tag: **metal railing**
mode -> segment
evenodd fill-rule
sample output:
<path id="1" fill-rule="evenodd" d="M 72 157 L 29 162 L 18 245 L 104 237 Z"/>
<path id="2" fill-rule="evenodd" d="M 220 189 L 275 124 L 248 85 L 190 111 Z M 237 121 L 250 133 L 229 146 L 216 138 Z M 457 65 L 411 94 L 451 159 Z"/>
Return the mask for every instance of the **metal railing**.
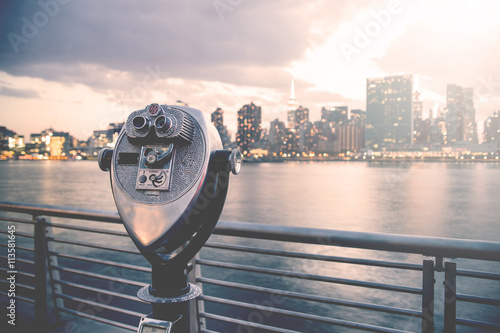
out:
<path id="1" fill-rule="evenodd" d="M 196 303 L 197 325 L 193 325 L 200 332 L 228 331 L 239 332 L 370 331 L 374 332 L 437 331 L 454 332 L 457 326 L 462 329 L 500 331 L 500 274 L 494 270 L 500 267 L 500 243 L 495 242 L 330 230 L 219 221 L 214 234 L 196 259 L 191 279 L 203 287 L 204 293 Z M 0 202 L 2 233 L 1 248 L 10 248 L 8 226 L 15 225 L 15 261 L 3 254 L 1 270 L 15 277 L 15 297 L 19 309 L 27 304 L 33 305 L 33 325 L 49 327 L 62 322 L 67 326 L 78 320 L 85 320 L 85 324 L 97 322 L 135 332 L 140 317 L 150 312 L 150 306 L 139 301 L 135 295 L 137 290 L 150 282 L 150 267 L 133 245 L 122 225 L 118 213 L 61 207 Z M 475 295 L 456 292 L 461 282 L 471 280 L 480 282 L 468 284 L 487 288 L 486 295 Z M 8 305 L 10 280 L 1 279 L 0 300 Z M 472 262 L 473 269 L 456 269 L 462 263 Z M 497 265 L 487 272 L 482 268 Z M 14 263 L 15 268 L 9 268 L 8 263 Z"/>

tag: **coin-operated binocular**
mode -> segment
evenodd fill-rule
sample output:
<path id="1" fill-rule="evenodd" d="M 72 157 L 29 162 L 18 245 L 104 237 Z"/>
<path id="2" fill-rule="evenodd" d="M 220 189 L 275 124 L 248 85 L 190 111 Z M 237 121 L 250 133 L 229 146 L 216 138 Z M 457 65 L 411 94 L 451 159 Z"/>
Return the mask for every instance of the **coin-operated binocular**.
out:
<path id="1" fill-rule="evenodd" d="M 138 332 L 169 332 L 172 327 L 174 332 L 184 332 L 188 330 L 187 314 L 188 302 L 201 294 L 201 289 L 197 286 L 187 282 L 187 275 L 192 268 L 189 263 L 209 238 L 220 216 L 228 189 L 229 173 L 238 174 L 241 167 L 241 154 L 239 150 L 224 150 L 218 133 L 213 125 L 205 121 L 201 111 L 188 107 L 152 104 L 143 109 L 133 112 L 129 117 L 117 140 L 114 150 L 102 149 L 99 154 L 99 166 L 104 171 L 110 171 L 111 184 L 114 198 L 118 211 L 128 233 L 139 250 L 152 265 L 152 284 L 139 290 L 138 298 L 153 305 L 153 313 L 141 320 Z"/>

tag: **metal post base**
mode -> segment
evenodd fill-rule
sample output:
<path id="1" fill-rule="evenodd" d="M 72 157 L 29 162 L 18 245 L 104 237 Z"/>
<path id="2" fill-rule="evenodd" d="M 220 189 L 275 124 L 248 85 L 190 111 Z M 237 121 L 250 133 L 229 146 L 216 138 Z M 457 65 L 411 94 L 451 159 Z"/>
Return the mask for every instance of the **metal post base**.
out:
<path id="1" fill-rule="evenodd" d="M 143 301 L 152 304 L 153 313 L 147 317 L 166 324 L 170 324 L 170 326 L 174 332 L 189 332 L 190 323 L 190 318 L 188 318 L 189 301 L 196 299 L 202 292 L 200 287 L 189 282 L 186 293 L 177 296 L 167 297 L 156 296 L 151 294 L 152 286 L 146 286 L 140 289 L 137 294 L 138 298 Z M 144 333 L 140 330 L 142 325 L 138 329 L 138 333 Z M 165 331 L 157 331 L 160 332 L 169 332 L 169 330 Z"/>
<path id="2" fill-rule="evenodd" d="M 150 286 L 146 286 L 140 289 L 137 294 L 138 298 L 143 301 L 150 303 L 154 306 L 156 304 L 166 304 L 187 302 L 198 297 L 202 292 L 200 287 L 194 284 L 189 283 L 189 290 L 184 294 L 178 296 L 172 297 L 160 297 L 150 294 Z"/>

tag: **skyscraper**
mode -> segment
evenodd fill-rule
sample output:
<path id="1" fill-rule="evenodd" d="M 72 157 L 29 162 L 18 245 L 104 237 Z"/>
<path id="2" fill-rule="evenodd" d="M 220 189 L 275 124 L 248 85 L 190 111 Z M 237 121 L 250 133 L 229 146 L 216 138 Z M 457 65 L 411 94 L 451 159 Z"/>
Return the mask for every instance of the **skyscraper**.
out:
<path id="1" fill-rule="evenodd" d="M 447 85 L 447 109 L 445 117 L 447 125 L 447 130 L 448 144 L 452 144 L 460 142 L 476 143 L 478 142 L 477 133 L 477 128 L 475 120 L 475 111 L 473 99 L 473 88 L 464 88 L 454 84 Z"/>
<path id="2" fill-rule="evenodd" d="M 300 106 L 296 109 L 295 114 L 296 127 L 297 126 L 299 126 L 304 123 L 309 122 L 309 109 L 301 106 Z"/>
<path id="3" fill-rule="evenodd" d="M 271 152 L 280 153 L 284 144 L 286 128 L 284 122 L 282 122 L 277 119 L 271 121 L 269 130 L 268 139 L 270 150 Z"/>
<path id="4" fill-rule="evenodd" d="M 321 112 L 321 121 L 323 122 L 339 124 L 340 122 L 346 123 L 348 118 L 348 107 L 346 106 L 336 106 L 338 107 L 325 108 L 327 107 L 322 107 Z"/>
<path id="5" fill-rule="evenodd" d="M 367 79 L 367 100 L 366 123 L 366 146 L 370 148 L 377 149 L 383 147 L 404 147 L 412 144 L 413 127 L 412 90 L 412 75 L 401 75 L 379 78 Z"/>
<path id="6" fill-rule="evenodd" d="M 500 149 L 500 112 L 494 112 L 484 123 L 484 128 L 483 141 L 487 143 L 494 142 L 496 142 L 499 149 Z"/>
<path id="7" fill-rule="evenodd" d="M 418 83 L 416 79 L 415 86 L 415 90 L 413 94 L 413 118 L 414 116 L 413 123 L 413 144 L 418 145 L 424 145 L 428 143 L 428 132 L 430 121 L 428 120 L 423 121 L 423 102 L 421 96 L 420 88 L 418 87 Z"/>
<path id="8" fill-rule="evenodd" d="M 415 75 L 414 85 L 413 102 L 413 116 L 415 120 L 422 120 L 423 112 L 423 105 L 421 95 L 419 77 L 418 75 Z"/>
<path id="9" fill-rule="evenodd" d="M 248 153 L 252 145 L 259 140 L 261 132 L 261 107 L 255 105 L 252 101 L 251 103 L 243 106 L 238 112 L 238 129 L 236 137 L 236 141 L 239 148 L 240 147 L 243 153 Z"/>
<path id="10" fill-rule="evenodd" d="M 423 112 L 423 105 L 421 97 L 421 92 L 417 90 L 416 90 L 413 95 L 414 95 L 413 106 L 413 111 L 414 119 L 417 120 L 422 120 Z"/>
<path id="11" fill-rule="evenodd" d="M 348 148 L 352 151 L 359 151 L 365 147 L 365 136 L 366 116 L 366 112 L 362 110 L 356 109 L 352 109 L 350 115 L 349 124 L 354 127 L 354 137 L 352 140 L 352 147 Z"/>

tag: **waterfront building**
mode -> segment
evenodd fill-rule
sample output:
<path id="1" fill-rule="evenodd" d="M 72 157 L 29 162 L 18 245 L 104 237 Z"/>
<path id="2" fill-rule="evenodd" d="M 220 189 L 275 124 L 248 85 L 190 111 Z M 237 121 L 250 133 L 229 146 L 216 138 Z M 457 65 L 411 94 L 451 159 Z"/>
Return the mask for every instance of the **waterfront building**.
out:
<path id="1" fill-rule="evenodd" d="M 350 113 L 349 123 L 356 128 L 352 131 L 354 131 L 354 137 L 352 140 L 352 145 L 349 150 L 352 151 L 357 151 L 361 150 L 365 148 L 365 138 L 366 116 L 366 112 L 362 110 L 358 109 L 353 109 Z"/>
<path id="2" fill-rule="evenodd" d="M 488 117 L 484 123 L 483 142 L 488 143 L 496 143 L 496 144 L 499 150 L 500 148 L 500 112 L 495 112 L 489 117 Z"/>
<path id="3" fill-rule="evenodd" d="M 236 142 L 238 146 L 241 150 L 243 154 L 248 154 L 253 145 L 259 140 L 261 133 L 261 107 L 255 105 L 252 101 L 251 103 L 243 106 L 238 112 L 238 126 L 236 138 Z"/>
<path id="4" fill-rule="evenodd" d="M 401 75 L 378 78 L 367 79 L 366 120 L 366 146 L 372 149 L 376 149 L 386 147 L 398 147 L 402 148 L 410 146 L 413 141 L 413 114 L 412 101 L 413 97 L 412 80 L 412 75 Z"/>
<path id="5" fill-rule="evenodd" d="M 429 144 L 430 142 L 430 137 L 429 139 L 430 132 L 430 128 L 431 120 L 429 119 L 415 118 L 414 121 L 414 126 L 413 141 L 414 145 L 424 146 Z"/>
<path id="6" fill-rule="evenodd" d="M 429 146 L 439 146 L 443 145 L 448 141 L 447 134 L 447 124 L 443 116 L 438 116 L 440 117 L 430 119 L 429 128 Z"/>
<path id="7" fill-rule="evenodd" d="M 415 85 L 415 90 L 413 94 L 413 144 L 420 145 L 424 145 L 428 144 L 428 140 L 429 120 L 423 120 L 423 102 L 421 97 L 421 93 L 418 86 L 418 82 L 416 80 Z"/>
<path id="8" fill-rule="evenodd" d="M 473 88 L 466 88 L 453 84 L 449 84 L 447 87 L 447 105 L 445 113 L 445 119 L 447 123 L 447 144 L 466 143 L 478 144 L 477 129 L 475 118 L 475 111 L 473 99 Z"/>
<path id="9" fill-rule="evenodd" d="M 282 149 L 283 153 L 288 154 L 292 156 L 294 156 L 299 153 L 299 137 L 297 129 L 293 128 L 287 128 L 285 132 L 284 144 L 283 145 Z"/>
<path id="10" fill-rule="evenodd" d="M 56 131 L 51 128 L 38 133 L 32 133 L 30 136 L 30 143 L 26 145 L 26 153 L 33 155 L 41 155 L 56 159 L 62 158 L 68 156 L 70 151 L 77 145 L 76 140 L 67 132 L 62 132 Z"/>
<path id="11" fill-rule="evenodd" d="M 295 123 L 296 127 L 299 127 L 301 124 L 309 122 L 309 109 L 302 106 L 299 106 L 295 112 Z"/>
<path id="12" fill-rule="evenodd" d="M 421 96 L 421 92 L 418 90 L 416 90 L 413 95 L 413 116 L 415 120 L 422 120 L 423 114 L 423 102 Z"/>
<path id="13" fill-rule="evenodd" d="M 86 154 L 89 155 L 97 156 L 98 152 L 103 148 L 114 148 L 121 130 L 125 123 L 110 123 L 107 129 L 103 130 L 95 130 L 91 136 L 88 141 L 87 150 Z"/>
<path id="14" fill-rule="evenodd" d="M 299 152 L 308 154 L 312 152 L 314 148 L 314 140 L 315 134 L 314 127 L 312 123 L 308 121 L 305 121 L 299 124 L 298 133 L 298 138 Z"/>
<path id="15" fill-rule="evenodd" d="M 358 151 L 364 148 L 364 135 L 365 129 L 361 124 L 351 121 L 347 123 L 341 123 L 335 127 L 336 147 L 336 152 Z"/>
<path id="16" fill-rule="evenodd" d="M 334 141 L 335 138 L 334 131 L 331 126 L 332 123 L 327 122 L 323 121 L 316 121 L 314 124 L 315 131 L 314 146 L 314 152 L 322 154 L 327 153 L 329 154 L 335 152 Z"/>
<path id="17" fill-rule="evenodd" d="M 413 116 L 415 121 L 418 120 L 422 120 L 423 116 L 423 103 L 421 95 L 420 84 L 419 75 L 415 75 L 413 83 L 414 84 L 413 101 Z"/>
<path id="18" fill-rule="evenodd" d="M 10 130 L 3 126 L 0 126 L 0 151 L 9 151 L 22 148 L 24 147 L 24 136 L 20 135 L 19 135 L 14 131 Z"/>
<path id="19" fill-rule="evenodd" d="M 346 106 L 336 106 L 338 107 L 325 108 L 327 107 L 322 107 L 321 112 L 321 121 L 323 122 L 339 124 L 340 122 L 346 123 L 348 119 L 348 107 Z"/>
<path id="20" fill-rule="evenodd" d="M 222 143 L 224 148 L 228 148 L 231 144 L 227 128 L 224 124 L 223 117 L 223 111 L 221 108 L 217 108 L 211 115 L 211 121 L 217 130 L 221 138 Z"/>
<path id="21" fill-rule="evenodd" d="M 366 121 L 366 112 L 362 110 L 358 109 L 352 109 L 350 113 L 350 121 L 365 125 Z"/>
<path id="22" fill-rule="evenodd" d="M 285 139 L 286 130 L 285 123 L 276 119 L 272 121 L 271 120 L 268 137 L 269 150 L 270 152 L 279 154 L 282 150 L 284 145 Z"/>

